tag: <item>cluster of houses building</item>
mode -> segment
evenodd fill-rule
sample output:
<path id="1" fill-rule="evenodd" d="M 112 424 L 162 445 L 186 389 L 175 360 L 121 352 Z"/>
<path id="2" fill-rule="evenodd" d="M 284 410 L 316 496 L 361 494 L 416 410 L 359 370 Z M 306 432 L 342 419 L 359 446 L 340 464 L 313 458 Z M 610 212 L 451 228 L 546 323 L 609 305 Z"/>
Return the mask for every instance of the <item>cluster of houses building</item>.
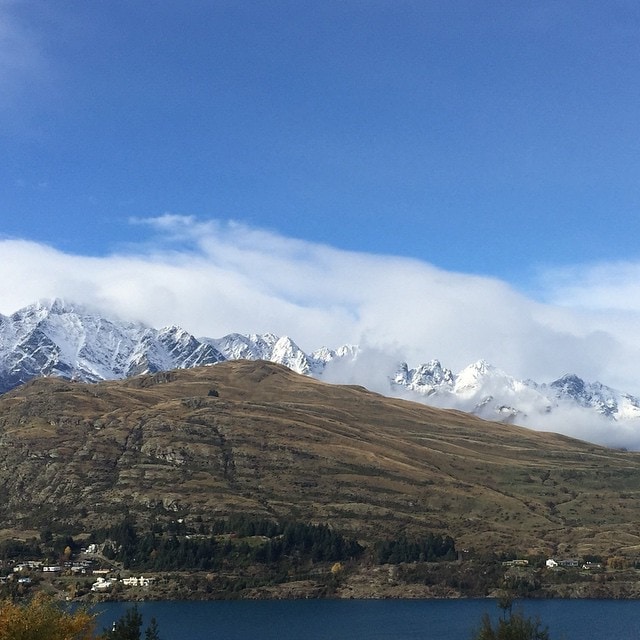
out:
<path id="1" fill-rule="evenodd" d="M 549 569 L 564 568 L 581 568 L 587 570 L 602 568 L 602 564 L 594 562 L 581 562 L 575 558 L 556 560 L 552 558 L 546 560 L 545 566 Z M 502 565 L 508 567 L 527 567 L 530 562 L 526 559 L 515 559 L 502 562 Z"/>
<path id="2" fill-rule="evenodd" d="M 111 578 L 99 576 L 94 584 L 92 585 L 91 590 L 95 592 L 100 592 L 109 591 L 118 583 L 120 583 L 127 587 L 148 587 L 155 579 L 151 577 L 143 577 L 145 576 L 123 578 L 119 580 L 115 578 Z"/>
<path id="3" fill-rule="evenodd" d="M 80 560 L 76 562 L 66 561 L 62 563 L 54 565 L 48 565 L 41 561 L 33 560 L 26 560 L 18 563 L 12 566 L 12 574 L 0 576 L 0 584 L 5 584 L 11 580 L 15 580 L 20 584 L 31 584 L 33 573 L 43 573 L 51 575 L 60 575 L 64 574 L 69 575 L 88 575 L 94 573 L 93 564 L 92 560 Z"/>
<path id="4" fill-rule="evenodd" d="M 95 568 L 92 559 L 83 559 L 71 562 L 67 561 L 52 565 L 36 560 L 27 560 L 13 565 L 12 574 L 0 576 L 0 584 L 4 584 L 11 580 L 15 580 L 20 584 L 31 584 L 33 573 L 41 573 L 51 575 L 93 576 L 97 580 L 91 585 L 91 590 L 95 592 L 109 591 L 115 584 L 119 583 L 126 587 L 148 587 L 155 579 L 151 577 L 131 577 L 121 578 L 109 577 L 113 572 L 109 569 L 103 569 Z"/>
<path id="5" fill-rule="evenodd" d="M 590 562 L 585 562 L 581 563 L 577 558 L 557 560 L 551 558 L 546 560 L 545 566 L 550 569 L 561 568 L 581 568 L 586 570 L 597 569 L 602 569 L 602 563 Z"/>
<path id="6" fill-rule="evenodd" d="M 93 561 L 88 559 L 74 562 L 66 561 L 60 564 L 52 565 L 45 564 L 41 561 L 37 561 L 31 560 L 18 563 L 13 568 L 13 573 L 38 572 L 56 574 L 69 573 L 73 575 L 84 575 L 93 573 Z"/>

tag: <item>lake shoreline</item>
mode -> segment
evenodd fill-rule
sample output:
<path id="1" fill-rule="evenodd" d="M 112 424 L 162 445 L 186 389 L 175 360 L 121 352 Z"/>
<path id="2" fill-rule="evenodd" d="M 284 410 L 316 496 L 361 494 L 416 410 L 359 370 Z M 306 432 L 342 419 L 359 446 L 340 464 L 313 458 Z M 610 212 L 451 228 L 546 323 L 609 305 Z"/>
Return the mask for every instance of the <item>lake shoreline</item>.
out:
<path id="1" fill-rule="evenodd" d="M 71 597 L 69 591 L 58 584 L 56 590 L 60 598 L 85 603 L 124 601 L 136 602 L 149 601 L 310 600 L 446 600 L 499 598 L 506 593 L 517 599 L 530 600 L 552 599 L 611 600 L 629 600 L 640 599 L 640 572 L 634 569 L 625 571 L 592 573 L 577 570 L 556 572 L 527 569 L 512 570 L 505 572 L 499 586 L 491 585 L 468 585 L 463 582 L 456 585 L 451 577 L 445 581 L 429 584 L 424 581 L 406 582 L 406 569 L 416 570 L 416 565 L 404 568 L 397 565 L 387 565 L 380 567 L 359 568 L 348 571 L 332 582 L 321 579 L 294 579 L 276 584 L 248 586 L 246 580 L 240 578 L 221 589 L 218 576 L 209 572 L 197 572 L 146 574 L 152 578 L 149 586 L 123 588 L 119 585 L 107 593 L 88 592 Z"/>

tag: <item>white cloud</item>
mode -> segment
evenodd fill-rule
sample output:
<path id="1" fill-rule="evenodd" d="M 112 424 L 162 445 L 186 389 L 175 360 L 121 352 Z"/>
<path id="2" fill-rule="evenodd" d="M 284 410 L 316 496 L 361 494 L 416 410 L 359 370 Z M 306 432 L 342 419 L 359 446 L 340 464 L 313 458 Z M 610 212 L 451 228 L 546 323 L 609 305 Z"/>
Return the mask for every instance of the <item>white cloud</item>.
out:
<path id="1" fill-rule="evenodd" d="M 564 404 L 554 409 L 552 413 L 542 416 L 533 414 L 517 422 L 521 425 L 533 429 L 559 433 L 588 442 L 596 443 L 611 447 L 625 448 L 636 450 L 640 449 L 640 435 L 637 422 L 631 421 L 613 421 L 592 411 L 573 405 Z"/>
<path id="2" fill-rule="evenodd" d="M 271 332 L 292 337 L 305 350 L 348 343 L 361 344 L 394 357 L 401 355 L 413 366 L 436 357 L 455 371 L 482 357 L 515 377 L 549 381 L 569 372 L 640 395 L 640 313 L 622 293 L 636 286 L 637 267 L 616 271 L 615 284 L 621 296 L 615 298 L 606 284 L 611 272 L 592 270 L 586 279 L 573 274 L 573 288 L 568 289 L 566 273 L 559 277 L 546 276 L 548 303 L 531 300 L 500 280 L 444 271 L 416 260 L 343 251 L 231 222 L 201 221 L 191 217 L 168 215 L 142 222 L 150 227 L 149 242 L 103 258 L 71 255 L 37 243 L 9 239 L 0 241 L 0 312 L 7 314 L 38 299 L 57 296 L 92 304 L 124 318 L 140 320 L 156 326 L 178 324 L 199 336 L 218 337 L 230 332 Z"/>
<path id="3" fill-rule="evenodd" d="M 640 313 L 640 263 L 616 262 L 573 266 L 545 272 L 542 277 L 547 287 L 549 299 L 555 304 L 601 311 L 614 311 L 618 314 L 625 311 Z"/>

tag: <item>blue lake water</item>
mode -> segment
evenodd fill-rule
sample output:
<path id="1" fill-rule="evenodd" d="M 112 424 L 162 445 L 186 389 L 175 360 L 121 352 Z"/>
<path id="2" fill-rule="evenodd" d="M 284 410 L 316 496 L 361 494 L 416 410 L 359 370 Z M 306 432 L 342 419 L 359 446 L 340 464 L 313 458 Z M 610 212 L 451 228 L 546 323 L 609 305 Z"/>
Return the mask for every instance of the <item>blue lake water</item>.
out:
<path id="1" fill-rule="evenodd" d="M 500 613 L 495 602 L 491 600 L 296 600 L 290 601 L 176 602 L 149 602 L 137 603 L 146 625 L 153 616 L 157 619 L 162 640 L 470 640 L 473 630 L 478 628 L 482 615 L 488 612 L 494 620 Z M 552 640 L 637 640 L 640 636 L 640 601 L 592 600 L 556 600 L 518 601 L 513 608 L 529 616 L 538 617 L 549 629 Z M 130 605 L 126 603 L 107 603 L 95 608 L 98 615 L 98 631 L 111 626 L 111 622 L 121 616 Z"/>

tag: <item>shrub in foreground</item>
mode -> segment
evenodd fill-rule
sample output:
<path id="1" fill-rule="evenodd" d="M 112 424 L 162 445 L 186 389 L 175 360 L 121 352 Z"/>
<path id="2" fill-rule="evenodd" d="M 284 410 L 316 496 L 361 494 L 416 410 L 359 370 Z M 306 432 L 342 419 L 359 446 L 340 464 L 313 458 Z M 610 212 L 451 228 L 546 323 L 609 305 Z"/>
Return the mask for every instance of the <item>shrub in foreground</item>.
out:
<path id="1" fill-rule="evenodd" d="M 83 610 L 72 612 L 65 611 L 57 607 L 52 601 L 42 594 L 38 594 L 28 603 L 23 605 L 8 601 L 0 602 L 0 640 L 94 640 L 94 617 Z"/>

